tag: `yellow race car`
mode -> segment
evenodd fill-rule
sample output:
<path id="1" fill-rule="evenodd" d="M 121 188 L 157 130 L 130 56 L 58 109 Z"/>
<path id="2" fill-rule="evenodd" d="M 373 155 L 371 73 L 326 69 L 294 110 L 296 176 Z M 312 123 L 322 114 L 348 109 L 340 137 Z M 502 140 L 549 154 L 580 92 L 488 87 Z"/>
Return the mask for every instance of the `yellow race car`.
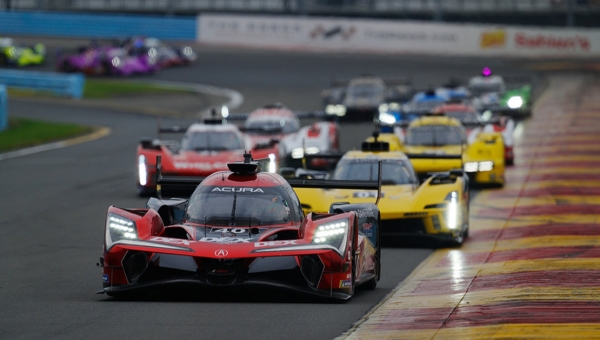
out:
<path id="1" fill-rule="evenodd" d="M 501 186 L 505 180 L 504 141 L 501 133 L 497 132 L 480 133 L 471 140 L 468 140 L 466 132 L 460 121 L 452 117 L 437 115 L 430 115 L 416 119 L 409 124 L 405 132 L 398 134 L 382 134 L 381 138 L 388 140 L 395 140 L 398 150 L 403 151 L 411 160 L 417 174 L 421 177 L 425 177 L 432 173 L 458 168 L 463 168 L 474 183 Z"/>
<path id="2" fill-rule="evenodd" d="M 376 136 L 374 141 L 363 142 L 361 151 L 350 151 L 343 155 L 333 172 L 332 179 L 339 180 L 377 180 L 381 161 L 381 194 L 378 206 L 380 210 L 381 228 L 381 235 L 403 236 L 413 234 L 428 236 L 460 245 L 468 235 L 468 215 L 469 193 L 468 177 L 464 176 L 464 172 L 460 169 L 434 174 L 421 183 L 418 178 L 408 157 L 400 151 L 390 151 L 390 147 L 395 148 L 399 145 L 378 141 Z M 356 203 L 375 202 L 377 198 L 377 191 L 341 189 L 322 189 L 317 192 L 313 189 L 305 189 L 295 188 L 305 213 L 314 212 L 328 212 L 333 203 L 343 202 Z"/>

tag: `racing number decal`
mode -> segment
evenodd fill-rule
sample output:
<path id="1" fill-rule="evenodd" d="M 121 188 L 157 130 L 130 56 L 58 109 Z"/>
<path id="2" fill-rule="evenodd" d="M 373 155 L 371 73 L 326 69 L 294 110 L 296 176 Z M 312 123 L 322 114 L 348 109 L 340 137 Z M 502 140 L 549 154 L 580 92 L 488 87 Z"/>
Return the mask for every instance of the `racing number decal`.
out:
<path id="1" fill-rule="evenodd" d="M 213 233 L 230 233 L 237 234 L 248 233 L 248 229 L 246 228 L 211 228 L 210 232 Z"/>

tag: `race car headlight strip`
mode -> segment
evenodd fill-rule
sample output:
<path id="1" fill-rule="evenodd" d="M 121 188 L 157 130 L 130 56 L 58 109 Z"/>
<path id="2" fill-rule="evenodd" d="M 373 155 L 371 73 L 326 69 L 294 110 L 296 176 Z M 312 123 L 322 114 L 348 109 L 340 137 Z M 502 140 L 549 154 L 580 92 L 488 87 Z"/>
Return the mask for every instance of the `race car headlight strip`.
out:
<path id="1" fill-rule="evenodd" d="M 452 191 L 446 196 L 445 200 L 449 202 L 447 206 L 447 224 L 449 229 L 456 229 L 458 225 L 458 194 L 456 191 Z"/>
<path id="2" fill-rule="evenodd" d="M 137 230 L 135 222 L 131 220 L 115 214 L 109 213 L 107 217 L 107 223 L 106 227 L 110 237 L 110 242 L 111 244 L 120 240 L 126 239 L 127 240 L 134 240 L 138 239 L 137 234 Z"/>
<path id="3" fill-rule="evenodd" d="M 478 172 L 489 171 L 493 170 L 494 166 L 494 165 L 493 161 L 483 161 L 481 162 L 468 162 L 464 163 L 464 171 L 467 172 Z"/>
<path id="4" fill-rule="evenodd" d="M 343 220 L 339 220 L 332 222 L 319 225 L 316 229 L 312 242 L 314 244 L 326 244 L 330 245 L 334 247 L 340 251 L 340 253 L 343 253 L 346 246 L 349 223 L 347 218 Z"/>
<path id="5" fill-rule="evenodd" d="M 146 163 L 146 159 L 144 155 L 140 155 L 138 158 L 138 174 L 139 184 L 143 186 L 145 186 L 148 182 L 148 173 Z"/>
<path id="6" fill-rule="evenodd" d="M 342 116 L 344 116 L 346 113 L 346 107 L 343 105 L 338 105 L 327 105 L 325 110 L 327 114 Z"/>
<path id="7" fill-rule="evenodd" d="M 305 153 L 306 154 L 318 154 L 321 150 L 317 147 L 308 147 L 304 148 L 298 147 L 300 148 L 294 148 L 291 153 L 292 158 L 297 159 L 303 158 Z"/>
<path id="8" fill-rule="evenodd" d="M 379 115 L 379 121 L 384 124 L 394 125 L 397 121 L 396 116 L 387 112 L 380 112 Z"/>
<path id="9" fill-rule="evenodd" d="M 512 109 L 516 109 L 520 108 L 523 104 L 523 100 L 521 96 L 513 96 L 509 98 L 507 102 L 508 107 Z"/>

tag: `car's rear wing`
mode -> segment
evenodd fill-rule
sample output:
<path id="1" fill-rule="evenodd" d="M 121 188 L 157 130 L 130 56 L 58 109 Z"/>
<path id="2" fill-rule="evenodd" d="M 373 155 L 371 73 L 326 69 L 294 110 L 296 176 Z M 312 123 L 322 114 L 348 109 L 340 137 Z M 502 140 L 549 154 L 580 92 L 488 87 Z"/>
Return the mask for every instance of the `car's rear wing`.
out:
<path id="1" fill-rule="evenodd" d="M 378 203 L 381 195 L 382 169 L 382 163 L 379 161 L 378 174 L 378 181 L 372 181 L 337 180 L 319 179 L 286 179 L 291 186 L 297 188 L 343 189 L 374 190 L 378 192 L 376 204 Z M 156 159 L 156 190 L 158 198 L 162 198 L 162 193 L 164 189 L 168 189 L 178 191 L 184 190 L 192 192 L 206 177 L 190 176 L 164 176 L 162 173 L 162 166 L 161 157 L 159 154 Z"/>

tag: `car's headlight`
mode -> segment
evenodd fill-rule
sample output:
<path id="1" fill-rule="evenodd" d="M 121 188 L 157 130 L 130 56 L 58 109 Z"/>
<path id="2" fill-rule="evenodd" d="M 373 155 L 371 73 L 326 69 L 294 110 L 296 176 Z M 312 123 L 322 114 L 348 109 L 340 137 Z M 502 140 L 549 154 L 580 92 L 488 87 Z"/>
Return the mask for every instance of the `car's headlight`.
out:
<path id="1" fill-rule="evenodd" d="M 143 186 L 145 186 L 148 182 L 148 174 L 146 162 L 146 158 L 143 154 L 138 157 L 138 176 L 139 184 Z"/>
<path id="2" fill-rule="evenodd" d="M 117 68 L 121 66 L 121 59 L 118 57 L 116 56 L 112 58 L 111 62 L 113 66 Z"/>
<path id="3" fill-rule="evenodd" d="M 483 161 L 481 162 L 468 162 L 464 163 L 464 171 L 467 172 L 480 172 L 489 171 L 493 170 L 494 166 L 494 165 L 493 161 Z"/>
<path id="4" fill-rule="evenodd" d="M 135 222 L 129 219 L 113 213 L 108 213 L 106 223 L 106 231 L 107 229 L 106 242 L 107 246 L 109 246 L 113 243 L 123 239 L 133 240 L 138 239 L 136 226 Z"/>
<path id="5" fill-rule="evenodd" d="M 523 100 L 521 96 L 513 96 L 509 98 L 507 102 L 508 107 L 512 109 L 517 109 L 523 106 Z"/>
<path id="6" fill-rule="evenodd" d="M 271 153 L 268 155 L 269 161 L 268 168 L 268 172 L 272 173 L 276 173 L 277 169 L 276 168 L 276 158 L 275 154 Z"/>
<path id="7" fill-rule="evenodd" d="M 332 246 L 338 250 L 340 254 L 344 254 L 347 242 L 347 238 L 349 227 L 349 223 L 348 219 L 343 219 L 320 224 L 316 229 L 312 242 L 314 244 L 326 244 Z"/>
<path id="8" fill-rule="evenodd" d="M 346 107 L 343 105 L 338 105 L 340 104 L 336 105 L 327 105 L 325 110 L 327 114 L 337 115 L 340 116 L 344 116 L 346 113 Z"/>
<path id="9" fill-rule="evenodd" d="M 447 224 L 449 229 L 453 229 L 457 228 L 458 224 L 458 195 L 457 191 L 452 191 L 446 196 L 445 201 L 449 202 L 447 206 Z"/>
<path id="10" fill-rule="evenodd" d="M 379 115 L 379 119 L 380 123 L 392 125 L 396 123 L 397 120 L 396 119 L 395 115 L 391 114 L 387 112 L 380 112 Z"/>

